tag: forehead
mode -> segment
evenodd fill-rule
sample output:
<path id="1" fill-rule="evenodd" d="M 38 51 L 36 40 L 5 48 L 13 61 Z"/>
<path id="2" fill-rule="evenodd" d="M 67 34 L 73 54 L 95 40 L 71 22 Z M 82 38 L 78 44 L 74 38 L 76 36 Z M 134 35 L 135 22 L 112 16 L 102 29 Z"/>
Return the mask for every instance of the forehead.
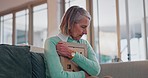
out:
<path id="1" fill-rule="evenodd" d="M 84 16 L 78 23 L 81 24 L 89 25 L 90 23 L 90 19 Z"/>

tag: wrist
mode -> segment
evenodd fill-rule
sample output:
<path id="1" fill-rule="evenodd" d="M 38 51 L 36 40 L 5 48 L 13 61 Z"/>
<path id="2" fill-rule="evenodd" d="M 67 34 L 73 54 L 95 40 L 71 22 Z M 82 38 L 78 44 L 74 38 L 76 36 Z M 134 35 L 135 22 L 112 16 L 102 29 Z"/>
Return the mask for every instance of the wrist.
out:
<path id="1" fill-rule="evenodd" d="M 68 58 L 72 59 L 75 55 L 77 53 L 73 50 L 71 50 L 70 53 L 70 57 Z"/>
<path id="2" fill-rule="evenodd" d="M 71 54 L 72 58 L 75 56 L 76 52 L 72 52 Z"/>

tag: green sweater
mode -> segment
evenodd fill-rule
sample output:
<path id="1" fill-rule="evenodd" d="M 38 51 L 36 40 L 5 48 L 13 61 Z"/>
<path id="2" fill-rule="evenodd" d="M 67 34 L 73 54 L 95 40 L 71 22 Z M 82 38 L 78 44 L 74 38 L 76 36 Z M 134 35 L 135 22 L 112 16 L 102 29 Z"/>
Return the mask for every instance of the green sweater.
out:
<path id="1" fill-rule="evenodd" d="M 44 46 L 45 50 L 45 57 L 46 73 L 46 78 L 85 78 L 85 75 L 84 70 L 89 74 L 92 76 L 97 76 L 100 72 L 100 66 L 98 61 L 96 57 L 96 55 L 89 43 L 85 40 L 81 39 L 78 41 L 73 40 L 71 37 L 68 37 L 67 42 L 75 43 L 86 44 L 87 46 L 88 55 L 87 59 L 86 57 L 82 55 L 77 52 L 76 53 L 75 55 L 71 60 L 74 62 L 83 69 L 82 71 L 74 72 L 64 71 L 63 68 L 62 64 L 61 64 L 59 55 L 57 53 L 56 48 L 56 44 L 60 41 L 62 40 L 57 36 L 53 36 L 55 37 L 48 38 L 45 43 L 45 48 Z"/>

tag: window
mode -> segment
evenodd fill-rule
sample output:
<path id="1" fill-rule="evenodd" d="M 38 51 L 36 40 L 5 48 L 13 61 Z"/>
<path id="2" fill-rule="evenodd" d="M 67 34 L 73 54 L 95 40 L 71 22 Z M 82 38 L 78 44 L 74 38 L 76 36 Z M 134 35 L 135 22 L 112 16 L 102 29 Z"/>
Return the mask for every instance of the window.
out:
<path id="1" fill-rule="evenodd" d="M 1 16 L 0 21 L 0 43 L 7 44 L 11 44 L 16 45 L 21 44 L 30 45 L 34 44 L 32 45 L 39 47 L 43 47 L 45 39 L 47 38 L 47 3 L 42 4 L 34 6 L 35 5 L 31 5 L 31 8 L 30 6 L 25 9 L 20 10 L 18 7 L 18 11 L 16 10 L 12 11 L 11 13 L 15 14 L 14 15 L 14 17 L 12 17 L 12 14 L 8 14 L 8 15 Z M 33 21 L 33 25 L 29 24 L 29 21 Z M 29 25 L 30 27 L 30 31 L 34 33 L 28 33 L 29 29 Z M 29 20 L 29 12 L 30 14 L 31 15 Z M 12 38 L 12 33 L 14 33 L 14 35 Z M 33 37 L 33 41 L 31 40 Z M 14 42 L 16 43 L 12 43 L 12 41 Z M 33 19 L 32 16 L 33 15 Z M 31 9 L 32 8 L 34 9 Z M 34 13 L 32 14 L 31 13 Z M 15 22 L 12 22 L 13 21 Z M 29 36 L 31 37 L 28 37 Z"/>
<path id="2" fill-rule="evenodd" d="M 124 29 L 125 30 L 127 24 L 124 21 L 123 23 L 124 16 L 120 14 L 122 16 L 120 16 L 122 19 L 121 20 L 121 28 L 122 26 L 121 32 L 121 49 L 122 59 L 123 61 L 127 61 L 129 60 L 128 53 L 130 53 L 131 57 L 130 56 L 132 62 L 133 61 L 138 60 L 142 60 L 146 59 L 145 53 L 144 49 L 145 51 L 144 42 L 144 31 L 143 27 L 144 29 L 144 25 L 143 16 L 144 18 L 143 11 L 144 13 L 143 8 L 143 1 L 139 0 L 128 0 L 128 11 L 129 25 L 128 30 L 129 28 L 129 33 L 125 35 L 124 36 L 125 31 L 122 31 Z M 119 5 L 122 5 L 120 8 L 120 13 L 125 13 L 127 11 L 125 7 L 125 11 L 123 6 L 124 4 L 125 5 L 124 3 L 126 2 L 124 1 L 119 3 L 121 4 Z M 129 48 L 127 45 L 127 36 L 129 36 L 129 40 L 130 44 L 129 47 L 130 45 L 130 51 L 128 51 L 127 47 Z M 127 33 L 127 30 L 126 31 Z"/>
<path id="3" fill-rule="evenodd" d="M 148 0 L 143 0 L 145 1 L 145 5 L 146 17 L 146 32 L 147 44 L 148 46 Z M 147 52 L 146 50 L 147 53 L 144 54 L 148 54 L 148 50 Z M 148 48 L 147 47 L 147 49 L 148 49 Z M 147 55 L 147 57 L 148 57 L 148 56 Z"/>
<path id="4" fill-rule="evenodd" d="M 16 13 L 16 41 L 15 39 L 16 43 L 17 44 L 28 44 L 28 24 L 29 26 L 28 21 L 28 10 L 26 9 L 27 10 L 23 10 Z"/>
<path id="5" fill-rule="evenodd" d="M 145 60 L 146 58 L 146 49 L 147 47 L 145 45 L 145 34 L 144 27 L 145 29 L 144 22 L 144 16 L 143 1 L 140 0 L 119 0 L 118 6 L 119 5 L 120 31 L 120 45 L 119 45 L 121 48 L 120 52 L 121 54 L 121 59 L 123 62 L 132 60 L 130 61 Z M 118 44 L 117 35 L 117 27 L 116 22 L 117 24 L 116 16 L 117 18 L 116 9 L 116 0 L 94 0 L 93 3 L 94 3 L 93 8 L 95 13 L 94 14 L 95 17 L 92 19 L 94 19 L 95 39 L 94 37 L 95 43 L 95 51 L 99 53 L 100 53 L 101 63 L 105 63 L 112 62 L 118 57 L 118 52 L 117 54 L 118 48 L 117 42 Z M 146 6 L 146 18 L 148 14 L 148 10 L 147 5 Z M 146 0 L 145 5 L 146 3 L 147 4 L 147 0 Z M 127 1 L 127 3 L 125 2 Z M 128 7 L 127 5 L 128 3 Z M 147 25 L 147 23 L 145 24 Z M 145 27 L 147 28 L 147 26 Z M 146 30 L 147 31 L 148 29 Z"/>
<path id="6" fill-rule="evenodd" d="M 44 42 L 47 37 L 47 4 L 44 4 L 37 6 L 33 8 L 33 16 L 34 14 L 33 19 L 33 26 L 34 30 L 33 35 L 34 36 L 33 39 L 33 45 L 39 47 L 43 47 L 44 46 Z"/>
<path id="7" fill-rule="evenodd" d="M 0 29 L 1 32 L 1 43 L 4 44 L 12 44 L 12 14 L 8 14 L 8 15 L 1 16 L 1 26 L 0 24 L 1 28 L 0 26 L 1 30 Z"/>
<path id="8" fill-rule="evenodd" d="M 98 7 L 99 12 L 99 16 L 98 20 L 99 24 L 99 41 L 100 51 L 101 63 L 110 62 L 117 57 L 117 39 L 116 24 L 116 9 L 115 0 L 100 0 L 98 1 L 99 9 Z"/>

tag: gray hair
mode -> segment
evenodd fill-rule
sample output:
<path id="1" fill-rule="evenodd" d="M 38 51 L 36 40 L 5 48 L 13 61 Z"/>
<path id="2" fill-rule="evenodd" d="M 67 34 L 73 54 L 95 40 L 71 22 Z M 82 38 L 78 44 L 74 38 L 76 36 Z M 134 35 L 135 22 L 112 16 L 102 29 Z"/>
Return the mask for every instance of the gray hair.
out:
<path id="1" fill-rule="evenodd" d="M 64 15 L 62 19 L 60 27 L 61 33 L 65 35 L 69 35 L 69 29 L 73 28 L 73 26 L 75 23 L 79 23 L 79 22 L 83 17 L 84 19 L 84 16 L 88 18 L 90 20 L 91 20 L 91 16 L 90 16 L 89 12 L 82 8 L 78 6 L 73 6 L 69 8 Z"/>

